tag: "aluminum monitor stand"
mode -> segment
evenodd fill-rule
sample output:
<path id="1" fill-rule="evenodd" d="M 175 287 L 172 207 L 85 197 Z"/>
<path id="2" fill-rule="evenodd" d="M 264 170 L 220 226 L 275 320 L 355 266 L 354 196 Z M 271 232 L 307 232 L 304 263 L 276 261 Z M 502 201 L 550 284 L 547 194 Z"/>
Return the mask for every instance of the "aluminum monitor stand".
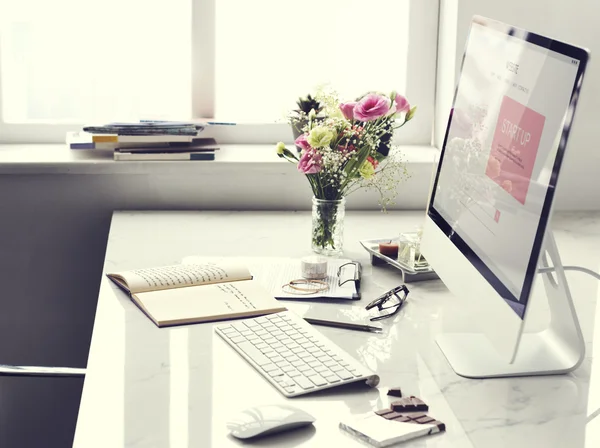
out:
<path id="1" fill-rule="evenodd" d="M 469 378 L 485 378 L 562 374 L 575 370 L 584 359 L 585 345 L 563 267 L 553 235 L 548 230 L 545 240 L 545 251 L 540 258 L 541 268 L 549 268 L 547 254 L 552 261 L 554 272 L 546 272 L 542 274 L 550 311 L 550 322 L 546 329 L 538 333 L 522 333 L 514 362 L 510 363 L 500 356 L 486 336 L 478 333 L 444 333 L 435 340 L 453 369 L 458 375 Z"/>

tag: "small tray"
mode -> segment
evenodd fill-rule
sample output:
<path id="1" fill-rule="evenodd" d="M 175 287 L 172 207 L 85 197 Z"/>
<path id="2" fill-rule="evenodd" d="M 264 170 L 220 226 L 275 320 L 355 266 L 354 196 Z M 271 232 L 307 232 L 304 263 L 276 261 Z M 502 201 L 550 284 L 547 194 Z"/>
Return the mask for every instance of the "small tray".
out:
<path id="1" fill-rule="evenodd" d="M 403 283 L 408 283 L 427 280 L 438 279 L 439 277 L 431 267 L 430 265 L 427 265 L 415 270 L 396 259 L 383 255 L 379 251 L 379 243 L 388 243 L 391 241 L 396 241 L 398 238 L 379 238 L 381 239 L 363 240 L 359 241 L 362 246 L 370 253 L 371 259 L 371 264 L 375 266 L 378 265 L 389 264 L 401 271 Z"/>

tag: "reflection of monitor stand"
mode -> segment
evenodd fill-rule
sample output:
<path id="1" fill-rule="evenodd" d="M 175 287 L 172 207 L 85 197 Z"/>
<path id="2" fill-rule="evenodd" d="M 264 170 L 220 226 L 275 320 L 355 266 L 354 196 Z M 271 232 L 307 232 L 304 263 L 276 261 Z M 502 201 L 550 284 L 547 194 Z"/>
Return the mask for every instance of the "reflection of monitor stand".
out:
<path id="1" fill-rule="evenodd" d="M 550 318 L 549 327 L 538 333 L 522 334 L 513 363 L 509 363 L 499 354 L 485 334 L 461 333 L 444 333 L 437 338 L 437 343 L 455 372 L 464 377 L 477 378 L 561 374 L 567 373 L 577 368 L 584 359 L 585 345 L 563 268 L 555 242 L 551 232 L 547 232 L 545 240 L 546 249 L 540 257 L 540 268 L 550 268 L 546 254 L 550 256 L 554 271 L 542 273 L 544 285 L 549 304 Z"/>

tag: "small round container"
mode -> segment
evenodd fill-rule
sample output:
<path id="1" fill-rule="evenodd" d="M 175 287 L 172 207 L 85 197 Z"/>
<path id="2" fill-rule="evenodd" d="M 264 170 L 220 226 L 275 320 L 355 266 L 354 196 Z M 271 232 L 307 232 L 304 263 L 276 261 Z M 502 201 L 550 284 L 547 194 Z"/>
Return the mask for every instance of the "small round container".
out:
<path id="1" fill-rule="evenodd" d="M 327 276 L 327 261 L 325 258 L 317 256 L 309 256 L 301 259 L 301 267 L 302 277 L 308 279 L 325 279 Z"/>

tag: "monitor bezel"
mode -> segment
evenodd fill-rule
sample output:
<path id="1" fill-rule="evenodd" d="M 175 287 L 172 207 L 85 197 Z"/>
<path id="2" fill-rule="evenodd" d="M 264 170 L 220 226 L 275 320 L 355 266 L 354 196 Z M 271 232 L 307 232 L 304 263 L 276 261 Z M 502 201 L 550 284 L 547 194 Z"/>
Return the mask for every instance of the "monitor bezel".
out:
<path id="1" fill-rule="evenodd" d="M 523 304 L 522 313 L 518 312 L 514 307 L 510 307 L 520 319 L 524 319 L 536 272 L 548 223 L 551 215 L 554 195 L 579 95 L 585 70 L 589 57 L 589 53 L 586 49 L 578 47 L 487 18 L 475 15 L 472 20 L 469 35 L 473 24 L 485 26 L 505 34 L 580 61 L 565 117 L 558 148 L 535 237 L 522 288 L 520 297 L 516 297 L 492 271 L 464 240 L 454 231 L 452 227 L 434 207 L 437 186 L 445 152 L 446 145 L 452 122 L 453 112 L 458 93 L 468 45 L 468 36 L 463 54 L 459 76 L 447 125 L 441 152 L 428 204 L 428 215 L 446 236 L 469 261 L 503 299 Z"/>

